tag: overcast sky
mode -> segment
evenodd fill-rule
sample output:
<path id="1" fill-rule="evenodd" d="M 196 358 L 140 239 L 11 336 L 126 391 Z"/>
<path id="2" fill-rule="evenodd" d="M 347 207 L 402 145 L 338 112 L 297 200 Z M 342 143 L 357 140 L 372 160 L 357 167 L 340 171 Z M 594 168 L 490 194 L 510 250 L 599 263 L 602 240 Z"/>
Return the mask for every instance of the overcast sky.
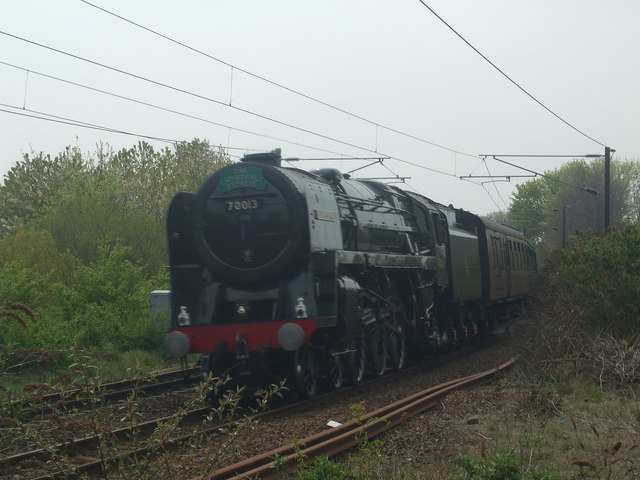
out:
<path id="1" fill-rule="evenodd" d="M 640 160 L 640 3 L 636 0 L 474 0 L 424 0 L 440 17 L 526 91 L 576 129 L 562 122 L 517 88 L 475 52 L 418 0 L 186 0 L 180 1 L 90 0 L 94 6 L 78 0 L 0 0 L 0 145 L 0 174 L 4 174 L 29 151 L 56 154 L 70 144 L 92 153 L 101 140 L 116 149 L 133 147 L 143 136 L 188 141 L 196 137 L 227 148 L 234 157 L 281 147 L 284 158 L 389 157 L 380 164 L 353 172 L 360 177 L 407 177 L 405 186 L 441 202 L 479 213 L 506 209 L 518 178 L 491 184 L 485 178 L 459 179 L 468 175 L 523 175 L 527 173 L 489 158 L 485 163 L 479 154 L 604 154 L 604 144 L 616 150 L 615 158 Z M 306 169 L 331 166 L 349 172 L 373 160 L 298 161 L 295 166 Z M 505 158 L 511 162 L 538 172 L 556 168 L 569 159 Z M 114 133 L 32 118 L 50 115 L 65 121 L 86 123 L 133 134 Z M 94 7 L 98 6 L 202 52 L 195 52 Z M 160 140 L 147 140 L 159 148 L 171 145 Z"/>

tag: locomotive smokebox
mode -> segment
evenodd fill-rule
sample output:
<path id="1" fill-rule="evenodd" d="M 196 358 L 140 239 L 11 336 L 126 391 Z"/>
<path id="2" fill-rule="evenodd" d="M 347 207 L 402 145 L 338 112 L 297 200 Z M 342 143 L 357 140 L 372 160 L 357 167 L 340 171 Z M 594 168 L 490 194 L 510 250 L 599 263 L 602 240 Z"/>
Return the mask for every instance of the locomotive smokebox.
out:
<path id="1" fill-rule="evenodd" d="M 246 162 L 264 163 L 276 167 L 280 167 L 282 158 L 281 157 L 281 149 L 279 148 L 270 152 L 251 154 L 246 154 L 241 161 Z"/>

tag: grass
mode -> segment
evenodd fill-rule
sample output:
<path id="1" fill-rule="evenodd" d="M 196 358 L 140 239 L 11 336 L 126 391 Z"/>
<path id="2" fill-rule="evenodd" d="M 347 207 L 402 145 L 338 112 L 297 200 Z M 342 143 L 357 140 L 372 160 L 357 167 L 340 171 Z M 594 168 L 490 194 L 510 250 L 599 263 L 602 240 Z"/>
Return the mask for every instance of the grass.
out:
<path id="1" fill-rule="evenodd" d="M 581 331 L 570 326 L 564 329 L 553 323 L 551 336 L 545 325 L 533 322 L 529 331 L 517 333 L 516 338 L 525 340 L 516 347 L 524 351 L 521 360 L 492 386 L 451 394 L 444 401 L 442 407 L 410 421 L 438 426 L 431 429 L 407 426 L 406 436 L 387 445 L 383 436 L 376 452 L 362 450 L 341 456 L 338 461 L 357 478 L 402 480 L 406 479 L 427 480 L 569 479 L 634 479 L 640 477 L 640 384 L 619 373 L 633 371 L 636 355 L 617 356 L 630 359 L 626 365 L 622 360 L 603 368 L 602 358 L 611 359 L 622 347 L 627 348 L 633 343 L 584 337 Z M 496 462 L 508 465 L 516 459 L 520 476 L 502 476 L 491 469 Z M 405 450 L 397 449 L 404 441 L 413 445 Z M 470 470 L 461 470 L 464 464 Z"/>
<path id="2" fill-rule="evenodd" d="M 417 464 L 394 461 L 394 453 L 387 451 L 383 439 L 374 439 L 358 450 L 337 460 L 329 459 L 306 471 L 298 478 L 456 480 L 467 478 L 498 479 L 503 477 L 470 476 L 461 469 L 461 464 L 479 474 L 498 462 L 508 463 L 516 460 L 523 479 L 580 478 L 607 479 L 638 478 L 640 461 L 640 449 L 636 443 L 640 429 L 640 402 L 638 398 L 638 385 L 615 382 L 611 378 L 601 387 L 602 375 L 583 361 L 580 368 L 567 368 L 580 362 L 567 361 L 555 363 L 553 368 L 534 368 L 540 360 L 529 356 L 488 389 L 502 392 L 509 401 L 471 413 L 478 421 L 469 425 L 464 420 L 470 416 L 461 411 L 458 419 L 445 421 L 441 411 L 435 411 L 420 418 L 416 421 L 442 423 L 442 434 L 452 437 L 451 450 L 429 450 L 427 437 L 418 439 L 424 443 L 423 455 L 433 457 L 427 461 L 414 457 Z M 11 364 L 24 366 L 2 374 L 3 387 L 11 393 L 19 390 L 31 383 L 58 384 L 70 382 L 71 352 L 22 352 L 21 356 L 11 359 Z M 178 362 L 168 363 L 164 356 L 151 352 L 130 351 L 111 354 L 92 355 L 100 380 L 123 377 L 134 367 L 138 374 L 153 371 L 170 365 L 178 367 Z M 473 403 L 477 391 L 468 392 Z M 458 463 L 462 456 L 467 463 Z"/>
<path id="3" fill-rule="evenodd" d="M 592 384 L 576 384 L 578 388 L 573 394 L 555 397 L 563 403 L 557 411 L 554 406 L 541 415 L 538 402 L 531 409 L 492 415 L 482 421 L 488 423 L 487 434 L 493 439 L 491 447 L 495 449 L 503 448 L 511 450 L 527 461 L 526 468 L 533 468 L 536 464 L 548 468 L 563 478 L 570 478 L 579 473 L 580 468 L 575 462 L 587 462 L 593 478 L 621 478 L 629 464 L 626 458 L 638 459 L 637 446 L 634 447 L 637 436 L 634 413 L 625 399 L 620 397 L 618 392 L 598 392 L 594 400 L 583 393 L 592 391 Z M 619 443 L 620 447 L 615 452 L 613 447 Z M 603 476 L 597 476 L 598 472 L 607 474 Z M 609 477 L 609 471 L 617 475 Z"/>
<path id="4" fill-rule="evenodd" d="M 73 380 L 70 370 L 70 366 L 74 361 L 75 354 L 71 351 L 17 350 L 9 352 L 0 350 L 0 396 L 14 395 L 26 388 L 30 390 L 39 388 L 43 390 L 54 388 L 64 388 L 70 386 Z M 143 373 L 148 373 L 165 368 L 180 368 L 180 360 L 168 358 L 160 352 L 152 352 L 140 350 L 106 353 L 91 353 L 93 362 L 100 377 L 103 381 L 124 378 L 133 368 Z M 188 365 L 193 365 L 196 360 L 195 356 L 190 356 Z"/>
<path id="5" fill-rule="evenodd" d="M 611 388 L 600 390 L 596 380 L 583 377 L 579 379 L 564 379 L 559 389 L 531 384 L 526 390 L 509 384 L 513 379 L 507 374 L 499 384 L 486 388 L 502 390 L 505 397 L 514 400 L 472 415 L 478 423 L 467 424 L 468 413 L 460 412 L 458 419 L 446 420 L 442 410 L 430 412 L 415 421 L 437 423 L 444 437 L 449 437 L 452 450 L 422 449 L 422 459 L 416 451 L 414 459 L 419 465 L 396 460 L 406 452 L 389 451 L 382 438 L 375 449 L 361 449 L 338 459 L 344 470 L 353 472 L 353 478 L 405 480 L 471 480 L 524 480 L 581 479 L 624 479 L 639 478 L 640 452 L 638 433 L 640 426 L 640 410 L 636 400 L 637 388 L 631 389 Z M 427 436 L 414 439 L 425 446 L 432 441 Z M 512 465 L 517 465 L 518 475 L 513 475 Z M 470 391 L 468 399 L 473 400 L 475 393 Z"/>
<path id="6" fill-rule="evenodd" d="M 150 373 L 156 370 L 169 366 L 179 367 L 179 362 L 172 359 L 168 359 L 159 352 L 152 352 L 136 350 L 136 351 L 117 352 L 112 355 L 103 357 L 98 363 L 102 378 L 113 379 L 121 378 L 126 375 L 128 370 L 137 366 L 141 373 Z"/>
<path id="7" fill-rule="evenodd" d="M 472 412 L 477 422 L 467 425 L 463 412 L 455 412 L 459 417 L 445 421 L 441 411 L 421 416 L 417 421 L 438 423 L 439 435 L 452 437 L 447 450 L 430 449 L 428 438 L 411 439 L 423 443 L 422 459 L 412 452 L 414 463 L 394 461 L 397 452 L 387 450 L 383 439 L 368 443 L 364 448 L 335 460 L 325 460 L 299 478 L 403 479 L 430 480 L 490 479 L 509 478 L 493 476 L 465 476 L 458 459 L 464 456 L 470 468 L 482 470 L 497 462 L 517 460 L 521 478 L 539 480 L 555 478 L 625 479 L 640 477 L 640 415 L 639 384 L 627 373 L 635 372 L 637 343 L 631 342 L 585 338 L 580 329 L 570 325 L 559 326 L 558 321 L 548 324 L 532 322 L 524 332 L 516 332 L 515 337 L 523 342 L 517 346 L 525 352 L 519 363 L 490 388 L 501 391 L 506 401 Z M 59 373 L 69 370 L 70 352 L 38 352 L 22 353 L 14 358 L 2 357 L 11 370 L 2 370 L 2 387 L 15 391 L 32 382 L 64 383 Z M 108 355 L 94 355 L 101 379 L 124 377 L 128 369 L 137 366 L 138 371 L 152 371 L 169 365 L 164 357 L 156 353 L 131 351 Z M 475 401 L 475 391 L 469 393 L 471 402 Z M 602 363 L 615 358 L 616 362 Z"/>

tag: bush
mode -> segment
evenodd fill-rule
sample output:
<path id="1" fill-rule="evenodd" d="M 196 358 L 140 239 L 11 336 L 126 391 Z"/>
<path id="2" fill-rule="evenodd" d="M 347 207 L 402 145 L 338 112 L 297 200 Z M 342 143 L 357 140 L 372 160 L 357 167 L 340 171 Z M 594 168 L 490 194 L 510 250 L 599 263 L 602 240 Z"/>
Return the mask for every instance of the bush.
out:
<path id="1" fill-rule="evenodd" d="M 575 243 L 570 250 L 559 250 L 555 252 L 542 273 L 541 287 L 538 295 L 544 304 L 553 304 L 557 310 L 568 312 L 578 318 L 581 326 L 589 335 L 604 332 L 618 337 L 637 336 L 640 332 L 640 225 L 619 224 L 611 228 L 605 236 L 585 238 Z"/>
<path id="2" fill-rule="evenodd" d="M 163 351 L 162 340 L 168 326 L 162 318 L 151 315 L 149 305 L 151 290 L 166 287 L 168 280 L 165 271 L 150 277 L 143 269 L 127 260 L 131 250 L 118 243 L 107 243 L 100 247 L 99 261 L 89 265 L 76 267 L 70 287 L 60 282 L 55 270 L 42 273 L 18 260 L 5 263 L 0 270 L 0 306 L 6 302 L 18 302 L 28 306 L 34 311 L 37 323 L 29 321 L 24 324 L 14 317 L 5 315 L 0 318 L 0 344 L 9 347 L 57 349 L 67 349 L 76 346 L 123 351 L 135 349 L 151 351 Z"/>
<path id="3" fill-rule="evenodd" d="M 475 458 L 467 456 L 460 456 L 458 460 L 460 465 L 455 480 L 557 480 L 559 477 L 537 467 L 531 471 L 526 473 L 521 471 L 521 458 L 512 452 L 504 450 L 498 450 L 496 453 L 486 458 Z"/>
<path id="4" fill-rule="evenodd" d="M 161 274 L 147 279 L 142 268 L 133 264 L 127 259 L 130 254 L 130 249 L 119 244 L 106 244 L 101 247 L 98 261 L 93 265 L 80 267 L 77 272 L 75 289 L 69 295 L 69 311 L 73 312 L 72 323 L 80 345 L 113 348 L 119 350 L 141 349 L 146 350 L 160 350 L 167 325 L 149 313 L 150 291 L 167 282 L 166 277 Z"/>
<path id="5" fill-rule="evenodd" d="M 312 464 L 299 470 L 295 475 L 295 480 L 360 480 L 362 477 L 356 475 L 354 472 L 338 463 L 332 461 L 326 457 L 320 457 Z"/>
<path id="6" fill-rule="evenodd" d="M 42 308 L 33 308 L 36 319 L 41 320 L 42 314 L 50 304 L 50 275 L 39 273 L 30 268 L 23 266 L 20 262 L 14 261 L 4 265 L 0 269 L 0 308 L 4 310 L 10 310 L 6 305 L 10 303 L 17 303 L 32 307 L 37 305 Z M 33 336 L 33 331 L 39 327 L 31 321 L 22 322 L 14 316 L 4 315 L 0 319 L 0 345 L 18 345 L 24 347 L 35 347 L 37 343 Z M 17 314 L 24 319 L 24 315 Z"/>

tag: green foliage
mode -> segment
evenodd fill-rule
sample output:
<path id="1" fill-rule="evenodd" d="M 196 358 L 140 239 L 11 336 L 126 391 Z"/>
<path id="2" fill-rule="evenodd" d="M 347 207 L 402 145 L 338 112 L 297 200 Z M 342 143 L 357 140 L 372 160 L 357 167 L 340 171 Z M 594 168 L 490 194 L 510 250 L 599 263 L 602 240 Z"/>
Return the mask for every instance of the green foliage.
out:
<path id="1" fill-rule="evenodd" d="M 46 306 L 50 304 L 49 292 L 50 278 L 49 274 L 42 274 L 29 267 L 24 266 L 20 261 L 13 261 L 1 265 L 0 271 L 0 301 L 11 301 L 18 302 L 28 305 L 42 305 Z"/>
<path id="2" fill-rule="evenodd" d="M 19 322 L 3 321 L 0 325 L 0 344 L 34 348 L 64 349 L 72 347 L 76 341 L 85 346 L 119 350 L 139 349 L 144 350 L 161 350 L 163 337 L 167 329 L 166 320 L 151 315 L 149 309 L 149 293 L 156 288 L 163 288 L 169 282 L 165 271 L 153 276 L 146 275 L 143 268 L 133 264 L 127 258 L 130 254 L 130 249 L 119 244 L 106 244 L 100 248 L 98 262 L 77 267 L 72 287 L 56 281 L 55 272 L 41 273 L 16 261 L 4 265 L 0 272 L 0 299 L 9 299 L 32 307 L 39 321 L 25 329 Z"/>
<path id="3" fill-rule="evenodd" d="M 77 148 L 69 147 L 53 158 L 42 153 L 27 155 L 9 171 L 0 187 L 0 304 L 6 301 L 23 303 L 33 309 L 40 322 L 25 329 L 16 318 L 5 314 L 0 321 L 0 344 L 9 347 L 65 349 L 80 341 L 80 346 L 126 350 L 133 349 L 162 350 L 161 341 L 166 329 L 165 320 L 152 317 L 149 312 L 149 297 L 151 290 L 168 287 L 165 217 L 170 199 L 179 191 L 194 191 L 213 171 L 230 162 L 224 153 L 211 147 L 208 142 L 196 139 L 159 151 L 144 142 L 116 153 L 102 144 L 94 155 L 84 154 Z"/>
<path id="4" fill-rule="evenodd" d="M 145 141 L 130 149 L 124 149 L 102 161 L 102 168 L 109 172 L 125 190 L 123 200 L 130 205 L 135 205 L 138 212 L 149 216 L 159 222 L 163 222 L 170 199 L 179 191 L 195 192 L 208 176 L 216 170 L 230 163 L 222 151 L 216 151 L 205 141 L 195 139 L 191 142 L 181 142 L 176 145 L 174 151 L 167 149 L 157 152 Z"/>
<path id="5" fill-rule="evenodd" d="M 510 208 L 510 219 L 515 228 L 522 230 L 531 242 L 536 243 L 543 237 L 544 229 L 544 220 L 547 212 L 550 208 L 550 204 L 554 189 L 552 184 L 544 178 L 526 182 L 516 186 L 516 191 L 512 196 L 512 202 Z"/>
<path id="6" fill-rule="evenodd" d="M 55 242 L 50 232 L 45 230 L 21 229 L 13 235 L 0 239 L 0 269 L 13 262 L 32 270 L 36 273 L 48 277 L 48 282 L 59 282 L 71 287 L 73 280 L 73 272 L 77 261 L 69 252 L 59 253 Z M 0 298 L 15 298 L 12 294 Z"/>
<path id="7" fill-rule="evenodd" d="M 50 232 L 60 252 L 67 252 L 84 263 L 95 262 L 98 256 L 97 246 L 108 235 L 132 247 L 132 260 L 146 267 L 149 274 L 166 264 L 167 254 L 164 219 L 171 198 L 179 191 L 195 191 L 212 172 L 230 162 L 223 152 L 214 150 L 207 141 L 196 140 L 177 144 L 173 150 L 167 149 L 157 151 L 149 144 L 142 142 L 130 149 L 124 149 L 116 153 L 103 146 L 93 155 L 83 154 L 76 148 L 70 147 L 52 159 L 50 155 L 38 154 L 27 155 L 9 171 L 0 187 L 0 238 L 34 227 Z"/>
<path id="8" fill-rule="evenodd" d="M 604 230 L 604 167 L 602 158 L 589 162 L 582 160 L 574 160 L 553 171 L 545 171 L 545 176 L 517 185 L 509 211 L 509 223 L 518 229 L 524 231 L 529 240 L 538 246 L 539 257 L 545 259 L 553 249 L 562 247 L 563 229 L 566 242 L 570 243 L 581 234 L 593 235 Z M 637 221 L 640 204 L 640 163 L 631 161 L 611 161 L 610 199 L 611 223 Z M 586 188 L 599 191 L 599 195 L 588 192 Z"/>
<path id="9" fill-rule="evenodd" d="M 0 266 L 0 303 L 4 305 L 5 302 L 20 303 L 31 307 L 39 321 L 36 325 L 27 321 L 25 326 L 15 318 L 4 316 L 0 319 L 0 345 L 9 346 L 36 347 L 38 343 L 34 337 L 34 333 L 43 328 L 43 312 L 52 305 L 52 290 L 50 282 L 50 275 L 44 275 L 37 272 L 32 268 L 24 267 L 19 261 L 14 261 Z"/>
<path id="10" fill-rule="evenodd" d="M 364 477 L 357 476 L 354 472 L 338 463 L 332 461 L 326 457 L 320 457 L 312 464 L 299 470 L 294 477 L 297 480 L 358 480 Z"/>
<path id="11" fill-rule="evenodd" d="M 457 480 L 555 480 L 560 478 L 555 475 L 538 467 L 529 472 L 522 472 L 521 463 L 522 459 L 512 452 L 498 449 L 496 453 L 486 458 L 476 458 L 468 456 L 459 456 L 459 466 L 457 474 L 454 478 Z"/>
<path id="12" fill-rule="evenodd" d="M 117 244 L 107 244 L 100 247 L 99 258 L 95 264 L 79 267 L 76 277 L 76 285 L 73 291 L 69 291 L 67 297 L 72 329 L 76 333 L 78 342 L 84 346 L 98 346 L 126 350 L 133 348 L 152 350 L 161 348 L 161 340 L 168 326 L 149 314 L 149 294 L 156 286 L 166 283 L 166 278 L 157 277 L 146 279 L 142 268 L 133 264 L 127 259 L 130 254 L 130 248 Z"/>
<path id="13" fill-rule="evenodd" d="M 83 171 L 86 167 L 80 151 L 74 147 L 67 147 L 64 151 L 52 159 L 50 155 L 42 153 L 29 155 L 25 154 L 23 160 L 16 163 L 5 176 L 3 184 L 0 188 L 0 237 L 14 232 L 21 227 L 29 228 L 42 213 L 42 209 L 53 202 L 58 196 L 69 187 L 68 181 L 75 173 Z"/>
<path id="14" fill-rule="evenodd" d="M 543 302 L 550 302 L 560 310 L 572 312 L 579 320 L 583 329 L 591 333 L 605 332 L 617 336 L 639 335 L 640 331 L 640 305 L 637 301 L 640 297 L 640 224 L 620 224 L 612 227 L 605 236 L 585 238 L 575 243 L 571 249 L 556 251 L 543 272 L 543 280 L 539 295 Z"/>
<path id="15" fill-rule="evenodd" d="M 98 245 L 106 238 L 118 239 L 131 248 L 131 259 L 146 267 L 151 272 L 155 272 L 166 263 L 166 254 L 164 225 L 142 212 L 132 204 L 127 203 L 124 187 L 115 179 L 103 172 L 79 175 L 71 182 L 71 189 L 61 194 L 53 204 L 43 210 L 44 214 L 39 221 L 39 227 L 51 234 L 60 248 L 67 249 L 83 263 L 95 262 L 99 256 Z"/>

